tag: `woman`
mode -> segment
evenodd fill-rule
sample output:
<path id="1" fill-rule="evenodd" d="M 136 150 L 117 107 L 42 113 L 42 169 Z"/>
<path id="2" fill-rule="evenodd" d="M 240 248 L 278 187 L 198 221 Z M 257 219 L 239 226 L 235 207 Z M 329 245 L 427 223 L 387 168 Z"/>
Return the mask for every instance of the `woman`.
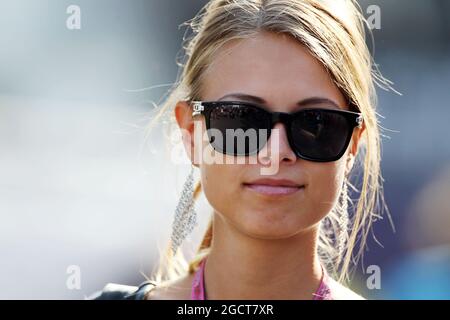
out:
<path id="1" fill-rule="evenodd" d="M 391 83 L 378 73 L 365 43 L 364 20 L 355 2 L 347 0 L 211 0 L 190 24 L 195 33 L 185 46 L 187 59 L 182 69 L 181 78 L 162 108 L 173 116 L 182 133 L 184 147 L 193 167 L 200 170 L 200 180 L 193 188 L 192 171 L 186 182 L 177 210 L 167 253 L 163 255 L 157 272 L 138 288 L 108 284 L 97 298 L 154 299 L 363 299 L 360 295 L 347 288 L 348 273 L 362 251 L 372 221 L 381 215 L 384 204 L 382 193 L 380 166 L 380 135 L 377 119 L 374 82 L 388 89 Z M 196 224 L 194 201 L 202 190 L 213 210 L 211 220 L 195 257 L 187 264 L 178 247 Z M 350 181 L 357 167 L 358 162 L 363 172 L 361 189 L 357 190 Z M 361 193 L 355 206 L 348 194 L 348 186 Z M 253 129 L 259 134 L 246 142 L 243 131 Z M 227 129 L 232 131 L 238 142 L 234 138 L 226 141 Z"/>

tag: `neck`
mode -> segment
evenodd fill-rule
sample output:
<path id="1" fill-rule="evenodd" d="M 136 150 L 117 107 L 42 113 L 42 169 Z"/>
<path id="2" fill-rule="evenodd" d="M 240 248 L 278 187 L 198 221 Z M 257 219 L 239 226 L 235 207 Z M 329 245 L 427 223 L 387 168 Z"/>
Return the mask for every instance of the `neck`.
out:
<path id="1" fill-rule="evenodd" d="M 208 300 L 223 299 L 255 299 L 259 300 L 290 299 L 312 299 L 314 293 L 319 286 L 322 274 L 320 262 L 316 252 L 317 244 L 317 225 L 288 238 L 280 239 L 259 239 L 241 233 L 232 226 L 220 218 L 214 220 L 213 226 L 214 232 L 211 248 L 205 266 L 205 289 Z"/>

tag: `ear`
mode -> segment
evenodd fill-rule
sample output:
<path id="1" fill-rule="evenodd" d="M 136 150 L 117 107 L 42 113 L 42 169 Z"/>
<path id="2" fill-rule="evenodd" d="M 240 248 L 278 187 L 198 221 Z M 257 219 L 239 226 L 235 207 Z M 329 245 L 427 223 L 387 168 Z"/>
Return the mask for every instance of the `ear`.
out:
<path id="1" fill-rule="evenodd" d="M 181 131 L 183 144 L 189 159 L 194 166 L 199 167 L 199 165 L 194 162 L 194 121 L 192 117 L 192 113 L 193 111 L 191 105 L 186 101 L 178 101 L 175 107 L 174 113 L 178 125 Z"/>
<path id="2" fill-rule="evenodd" d="M 347 155 L 345 176 L 349 176 L 348 175 L 352 168 L 357 155 L 358 147 L 361 140 L 362 135 L 365 130 L 365 124 L 363 121 L 363 124 L 361 128 L 356 127 L 353 133 L 352 138 L 350 144 L 350 149 Z"/>

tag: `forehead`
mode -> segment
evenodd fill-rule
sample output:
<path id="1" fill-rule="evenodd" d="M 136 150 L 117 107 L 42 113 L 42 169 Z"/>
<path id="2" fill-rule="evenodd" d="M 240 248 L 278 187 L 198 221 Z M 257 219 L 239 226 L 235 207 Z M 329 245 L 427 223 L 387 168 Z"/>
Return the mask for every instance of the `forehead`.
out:
<path id="1" fill-rule="evenodd" d="M 342 107 L 345 103 L 345 99 L 332 80 L 326 69 L 309 51 L 304 45 L 288 35 L 262 32 L 251 38 L 235 40 L 231 40 L 220 49 L 213 58 L 203 79 L 203 100 L 214 100 L 229 93 L 242 92 L 261 97 L 269 104 L 278 105 L 294 105 L 297 101 L 312 97 L 324 97 L 334 101 Z"/>

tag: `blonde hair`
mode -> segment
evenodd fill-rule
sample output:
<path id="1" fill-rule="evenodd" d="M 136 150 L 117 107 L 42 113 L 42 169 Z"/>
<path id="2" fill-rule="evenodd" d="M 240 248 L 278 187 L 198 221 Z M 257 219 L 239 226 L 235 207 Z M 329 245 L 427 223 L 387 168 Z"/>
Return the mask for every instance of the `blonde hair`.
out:
<path id="1" fill-rule="evenodd" d="M 365 42 L 365 20 L 356 1 L 348 0 L 210 0 L 194 18 L 184 23 L 193 29 L 193 36 L 184 39 L 185 61 L 178 63 L 182 71 L 159 112 L 150 124 L 150 128 L 161 117 L 168 112 L 173 122 L 173 108 L 177 101 L 201 100 L 203 76 L 218 50 L 230 40 L 249 38 L 262 31 L 289 34 L 309 49 L 313 56 L 321 62 L 336 85 L 347 99 L 349 106 L 363 115 L 365 129 L 362 135 L 354 168 L 360 164 L 364 170 L 360 195 L 356 205 L 349 199 L 354 213 L 350 216 L 340 204 L 322 221 L 319 233 L 318 249 L 321 260 L 327 269 L 336 280 L 342 283 L 347 281 L 352 265 L 356 265 L 366 245 L 366 240 L 373 221 L 381 217 L 386 206 L 382 190 L 380 130 L 377 117 L 375 84 L 386 90 L 391 89 L 392 83 L 380 74 Z M 162 285 L 196 270 L 201 260 L 209 253 L 213 234 L 212 217 L 194 258 L 188 263 L 180 249 L 174 257 L 168 244 L 157 267 L 150 280 Z M 199 181 L 195 188 L 195 199 L 201 193 L 201 186 Z M 347 184 L 355 191 L 359 190 L 348 179 Z M 342 214 L 347 219 L 347 223 L 342 223 Z"/>

